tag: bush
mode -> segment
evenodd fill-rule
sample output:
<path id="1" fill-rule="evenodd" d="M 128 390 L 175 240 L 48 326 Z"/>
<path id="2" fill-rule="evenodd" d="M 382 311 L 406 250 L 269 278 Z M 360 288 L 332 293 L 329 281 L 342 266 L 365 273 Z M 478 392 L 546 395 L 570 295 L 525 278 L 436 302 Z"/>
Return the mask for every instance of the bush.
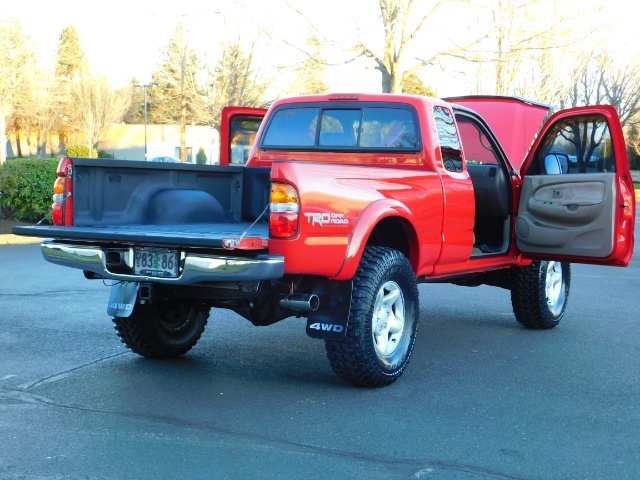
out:
<path id="1" fill-rule="evenodd" d="M 207 162 L 207 157 L 204 151 L 203 147 L 200 147 L 196 155 L 196 163 L 199 164 L 206 164 Z"/>
<path id="2" fill-rule="evenodd" d="M 85 145 L 71 145 L 66 147 L 66 153 L 69 157 L 88 158 L 98 158 L 98 153 L 96 149 L 92 149 L 90 156 L 89 154 L 89 148 Z"/>
<path id="3" fill-rule="evenodd" d="M 25 221 L 39 221 L 50 213 L 54 183 L 59 159 L 9 159 L 0 169 L 0 208 L 6 216 Z"/>
<path id="4" fill-rule="evenodd" d="M 115 155 L 103 150 L 98 150 L 97 154 L 97 158 L 102 159 L 114 159 L 115 157 Z"/>

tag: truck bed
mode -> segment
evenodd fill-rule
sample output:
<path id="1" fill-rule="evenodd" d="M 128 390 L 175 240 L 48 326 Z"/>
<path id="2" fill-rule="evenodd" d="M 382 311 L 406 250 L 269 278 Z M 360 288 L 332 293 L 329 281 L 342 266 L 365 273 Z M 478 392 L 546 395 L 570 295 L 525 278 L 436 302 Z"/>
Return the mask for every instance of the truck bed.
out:
<path id="1" fill-rule="evenodd" d="M 267 242 L 269 234 L 266 212 L 270 189 L 270 168 L 248 168 L 241 166 L 224 166 L 173 164 L 118 160 L 74 159 L 73 224 L 68 226 L 15 226 L 12 233 L 49 239 L 88 242 L 102 244 L 145 245 L 204 248 L 223 248 L 223 241 L 248 237 Z"/>
<path id="2" fill-rule="evenodd" d="M 65 240 L 75 240 L 102 243 L 137 244 L 169 246 L 211 248 L 223 248 L 223 239 L 234 239 L 243 236 L 258 238 L 268 240 L 268 224 L 261 222 L 235 222 L 231 223 L 166 225 L 134 225 L 100 226 L 83 227 L 33 226 L 13 227 L 12 232 L 19 235 L 32 236 Z"/>

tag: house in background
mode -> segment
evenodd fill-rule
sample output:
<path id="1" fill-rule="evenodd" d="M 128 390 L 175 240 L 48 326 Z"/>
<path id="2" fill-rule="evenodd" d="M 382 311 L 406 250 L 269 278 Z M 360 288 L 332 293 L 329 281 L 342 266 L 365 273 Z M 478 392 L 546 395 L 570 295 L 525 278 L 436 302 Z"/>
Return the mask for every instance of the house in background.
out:
<path id="1" fill-rule="evenodd" d="M 106 152 L 113 155 L 115 159 L 132 160 L 145 160 L 145 136 L 146 142 L 147 160 L 159 156 L 171 156 L 180 158 L 180 127 L 176 125 L 147 125 L 145 134 L 145 125 L 109 124 L 102 139 L 98 143 L 97 150 Z M 202 148 L 207 158 L 206 164 L 219 164 L 219 134 L 217 130 L 211 127 L 203 126 L 186 126 L 186 137 L 187 162 L 195 164 L 198 151 Z M 17 138 L 13 134 L 7 142 L 7 158 L 16 157 L 19 150 L 23 157 L 36 156 L 36 142 L 27 140 L 25 136 L 20 137 L 20 151 L 17 147 Z M 64 155 L 64 144 L 60 144 L 57 134 L 51 134 L 47 146 L 47 155 Z M 78 135 L 73 135 L 67 141 L 68 145 L 83 144 L 84 140 Z"/>
<path id="2" fill-rule="evenodd" d="M 145 160 L 145 125 L 110 124 L 104 136 L 98 144 L 98 149 L 113 154 L 116 159 Z M 146 125 L 146 140 L 147 160 L 160 156 L 169 156 L 180 158 L 180 127 L 176 125 Z M 195 163 L 197 153 L 201 147 L 207 158 L 207 164 L 219 164 L 219 134 L 214 128 L 203 126 L 186 126 L 186 148 L 187 152 L 186 159 L 187 163 Z"/>

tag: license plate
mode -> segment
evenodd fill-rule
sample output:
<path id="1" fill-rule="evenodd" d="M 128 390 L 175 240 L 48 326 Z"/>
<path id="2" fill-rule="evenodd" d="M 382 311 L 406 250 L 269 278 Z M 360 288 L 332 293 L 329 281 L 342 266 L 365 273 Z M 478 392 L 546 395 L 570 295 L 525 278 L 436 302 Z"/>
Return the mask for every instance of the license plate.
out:
<path id="1" fill-rule="evenodd" d="M 165 248 L 158 248 L 142 247 L 135 249 L 134 262 L 134 274 L 147 276 L 167 278 L 174 278 L 178 276 L 178 251 Z"/>

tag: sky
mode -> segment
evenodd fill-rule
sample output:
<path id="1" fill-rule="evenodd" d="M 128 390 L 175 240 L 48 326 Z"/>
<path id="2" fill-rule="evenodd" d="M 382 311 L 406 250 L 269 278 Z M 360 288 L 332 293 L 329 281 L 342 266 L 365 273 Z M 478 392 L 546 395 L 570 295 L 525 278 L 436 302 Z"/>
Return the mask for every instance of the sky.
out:
<path id="1" fill-rule="evenodd" d="M 245 6 L 230 1 L 210 0 L 149 1 L 145 0 L 111 0 L 99 3 L 76 0 L 0 0 L 0 19 L 18 18 L 43 62 L 53 62 L 61 32 L 65 27 L 73 26 L 77 29 L 82 47 L 88 59 L 92 73 L 102 73 L 114 84 L 126 84 L 135 76 L 139 82 L 149 81 L 152 72 L 161 60 L 160 51 L 168 42 L 172 31 L 182 22 L 188 42 L 206 61 L 217 58 L 220 43 L 226 38 L 250 41 L 260 29 L 291 42 L 289 47 L 277 38 L 269 38 L 264 32 L 260 35 L 258 68 L 265 72 L 274 64 L 295 64 L 299 60 L 297 47 L 303 46 L 311 30 L 304 18 L 285 6 L 285 0 L 240 0 Z M 287 0 L 302 6 L 304 11 L 318 28 L 340 46 L 353 45 L 357 39 L 380 34 L 376 21 L 379 11 L 377 0 L 324 0 L 320 2 L 304 0 Z M 561 0 L 565 2 L 576 1 L 583 5 L 588 1 L 607 8 L 599 13 L 603 23 L 616 25 L 612 42 L 620 42 L 640 48 L 637 20 L 640 16 L 640 4 L 617 0 Z M 370 60 L 332 69 L 328 81 L 333 91 L 380 92 L 380 76 Z M 449 76 L 444 80 L 433 74 L 426 83 L 434 87 L 440 96 L 466 94 L 464 84 Z M 451 25 L 444 24 L 443 29 L 455 24 L 455 17 L 472 11 L 450 1 L 452 6 Z M 343 52 L 340 59 L 347 58 Z"/>
<path id="2" fill-rule="evenodd" d="M 22 0 L 16 1 L 0 0 L 0 19 L 18 18 L 44 62 L 53 62 L 62 29 L 73 25 L 77 30 L 82 48 L 88 59 L 92 74 L 103 73 L 112 83 L 127 84 L 134 75 L 141 83 L 150 80 L 152 72 L 161 60 L 160 51 L 169 41 L 171 34 L 178 24 L 182 23 L 189 45 L 205 58 L 216 58 L 220 43 L 226 38 L 250 41 L 260 28 L 282 30 L 285 26 L 290 39 L 292 30 L 299 32 L 299 45 L 303 45 L 309 30 L 303 18 L 286 8 L 273 8 L 285 6 L 284 0 L 245 0 L 246 7 L 229 1 L 211 0 L 150 1 L 130 0 L 108 0 L 99 7 L 93 2 L 70 0 Z M 332 34 L 342 37 L 339 32 L 349 30 L 357 13 L 356 8 L 349 12 L 343 1 L 327 0 L 334 11 L 342 10 L 341 16 L 320 18 L 314 13 L 315 21 L 327 25 Z M 287 53 L 277 52 L 286 45 L 262 34 L 259 45 L 270 47 L 262 56 L 271 56 L 281 62 L 291 55 L 291 47 L 286 47 Z M 341 85 L 337 82 L 336 87 L 356 87 L 345 78 Z M 268 68 L 270 61 L 265 57 L 260 68 Z M 375 88 L 379 88 L 379 79 L 375 72 L 374 72 Z M 362 2 L 347 3 L 356 6 Z M 318 13 L 327 10 L 315 8 Z"/>

